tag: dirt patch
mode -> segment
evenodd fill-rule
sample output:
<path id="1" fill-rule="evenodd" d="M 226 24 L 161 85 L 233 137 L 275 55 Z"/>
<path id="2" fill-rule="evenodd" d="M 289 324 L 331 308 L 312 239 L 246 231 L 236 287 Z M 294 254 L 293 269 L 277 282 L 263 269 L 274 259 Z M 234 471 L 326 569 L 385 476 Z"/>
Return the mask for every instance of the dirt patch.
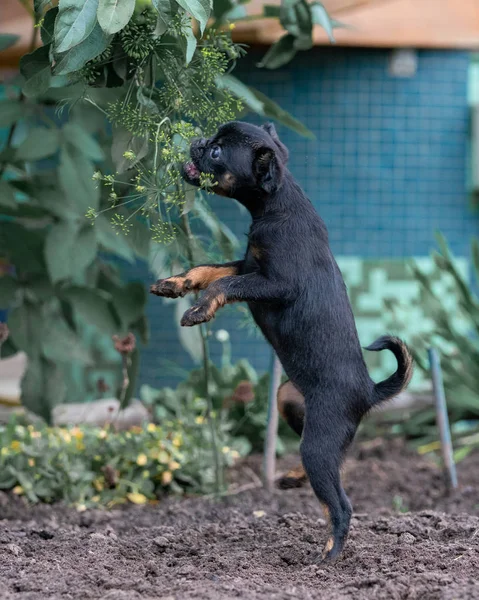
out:
<path id="1" fill-rule="evenodd" d="M 319 505 L 309 487 L 268 494 L 258 488 L 217 501 L 198 498 L 166 500 L 153 507 L 135 507 L 107 512 L 93 511 L 81 513 L 58 506 L 26 507 L 20 500 L 0 495 L 0 558 L 1 598 L 36 600 L 50 598 L 160 599 L 167 600 L 199 599 L 226 600 L 236 598 L 285 600 L 290 598 L 345 600 L 395 599 L 452 600 L 479 598 L 479 454 L 468 457 L 459 467 L 461 490 L 444 500 L 441 473 L 433 463 L 399 447 L 383 445 L 364 447 L 345 465 L 345 482 L 355 510 L 350 537 L 343 559 L 328 567 L 311 562 L 328 535 Z M 231 475 L 240 484 L 252 478 L 259 461 L 253 458 Z M 282 465 L 294 464 L 295 459 L 286 459 Z"/>

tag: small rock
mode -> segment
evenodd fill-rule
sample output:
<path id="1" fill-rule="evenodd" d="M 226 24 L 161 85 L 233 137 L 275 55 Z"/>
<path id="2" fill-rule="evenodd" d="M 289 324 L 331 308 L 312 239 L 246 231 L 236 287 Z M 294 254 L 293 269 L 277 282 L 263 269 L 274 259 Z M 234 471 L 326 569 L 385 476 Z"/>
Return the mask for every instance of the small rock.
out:
<path id="1" fill-rule="evenodd" d="M 49 540 L 53 538 L 54 534 L 44 529 L 40 530 L 34 530 L 30 533 L 33 535 L 36 535 L 42 539 L 45 540 Z"/>
<path id="2" fill-rule="evenodd" d="M 22 553 L 22 549 L 18 545 L 11 543 L 6 545 L 6 549 L 12 554 L 15 556 L 19 556 L 20 553 Z"/>
<path id="3" fill-rule="evenodd" d="M 257 511 L 253 511 L 253 515 L 257 518 L 261 518 L 265 516 L 265 514 L 266 514 L 264 510 L 255 510 Z"/>
<path id="4" fill-rule="evenodd" d="M 166 537 L 162 536 L 161 536 L 154 538 L 153 542 L 157 547 L 160 551 L 165 551 L 168 546 L 169 546 L 169 542 Z"/>
<path id="5" fill-rule="evenodd" d="M 90 539 L 92 540 L 99 541 L 106 541 L 107 539 L 107 537 L 101 533 L 95 532 L 90 535 Z"/>
<path id="6" fill-rule="evenodd" d="M 415 536 L 410 533 L 406 532 L 400 535 L 398 539 L 399 543 L 409 544 L 413 544 L 416 540 Z"/>

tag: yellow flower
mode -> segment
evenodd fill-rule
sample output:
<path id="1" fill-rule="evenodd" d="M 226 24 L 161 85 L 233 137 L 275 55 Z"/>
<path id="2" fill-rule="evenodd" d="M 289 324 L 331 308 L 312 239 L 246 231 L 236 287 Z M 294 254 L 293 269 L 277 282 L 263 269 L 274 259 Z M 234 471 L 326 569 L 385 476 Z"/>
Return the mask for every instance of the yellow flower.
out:
<path id="1" fill-rule="evenodd" d="M 236 26 L 234 23 L 230 23 L 232 24 L 229 24 L 229 28 L 230 30 L 234 30 Z"/>
<path id="2" fill-rule="evenodd" d="M 230 448 L 227 446 L 225 446 L 222 448 L 222 452 L 225 454 L 229 453 L 230 452 Z"/>
<path id="3" fill-rule="evenodd" d="M 182 444 L 182 437 L 180 434 L 176 434 L 178 435 L 175 435 L 172 441 L 172 444 L 176 447 L 180 447 Z"/>
<path id="4" fill-rule="evenodd" d="M 232 458 L 234 459 L 238 459 L 240 457 L 240 453 L 236 450 L 232 450 L 231 453 Z"/>
<path id="5" fill-rule="evenodd" d="M 181 465 L 176 461 L 172 460 L 168 465 L 168 468 L 172 471 L 174 471 L 180 468 Z"/>
<path id="6" fill-rule="evenodd" d="M 135 492 L 137 493 L 127 493 L 126 496 L 129 501 L 135 504 L 141 505 L 146 503 L 147 499 L 145 495 Z"/>
<path id="7" fill-rule="evenodd" d="M 3 456 L 7 456 L 9 453 L 9 449 L 6 447 L 2 447 L 0 451 L 0 455 Z"/>
<path id="8" fill-rule="evenodd" d="M 144 470 L 142 475 L 144 479 L 145 479 L 149 478 L 150 474 L 151 473 L 147 470 Z"/>
<path id="9" fill-rule="evenodd" d="M 31 437 L 34 438 L 41 438 L 42 435 L 40 431 L 32 431 L 31 433 Z"/>
<path id="10" fill-rule="evenodd" d="M 169 453 L 163 450 L 164 451 L 160 451 L 158 455 L 158 462 L 160 462 L 162 464 L 166 464 L 170 461 L 170 457 Z"/>
<path id="11" fill-rule="evenodd" d="M 94 488 L 98 491 L 102 491 L 104 487 L 104 479 L 102 478 L 98 478 L 94 480 L 93 483 Z"/>
<path id="12" fill-rule="evenodd" d="M 76 507 L 78 512 L 85 512 L 87 509 L 86 505 L 84 504 L 78 504 Z"/>
<path id="13" fill-rule="evenodd" d="M 147 464 L 148 460 L 147 456 L 145 454 L 141 454 L 139 455 L 138 456 L 136 462 L 139 466 L 143 466 Z"/>
<path id="14" fill-rule="evenodd" d="M 35 465 L 35 460 L 33 458 L 29 458 L 28 461 L 28 463 L 30 467 L 34 467 Z"/>
<path id="15" fill-rule="evenodd" d="M 107 436 L 107 431 L 104 429 L 103 429 L 98 433 L 98 437 L 101 439 L 105 439 Z"/>
<path id="16" fill-rule="evenodd" d="M 161 480 L 163 485 L 167 485 L 172 481 L 173 477 L 172 473 L 169 471 L 165 471 L 162 475 Z"/>
<path id="17" fill-rule="evenodd" d="M 142 185 L 137 185 L 135 189 L 136 189 L 136 191 L 140 192 L 140 193 L 145 191 L 146 189 L 146 187 Z"/>
<path id="18" fill-rule="evenodd" d="M 70 433 L 67 431 L 63 429 L 60 429 L 59 432 L 60 437 L 67 443 L 70 443 L 72 439 Z"/>
<path id="19" fill-rule="evenodd" d="M 81 428 L 75 427 L 70 430 L 70 434 L 75 438 L 78 440 L 83 440 L 84 436 L 84 432 L 79 429 Z"/>
<path id="20" fill-rule="evenodd" d="M 135 153 L 133 151 L 129 150 L 128 150 L 123 153 L 123 157 L 129 160 L 134 160 L 136 157 Z"/>
<path id="21" fill-rule="evenodd" d="M 12 491 L 13 491 L 14 494 L 18 495 L 22 495 L 24 492 L 24 490 L 22 486 L 18 485 L 14 487 Z"/>
<path id="22" fill-rule="evenodd" d="M 96 495 L 91 498 L 93 502 L 99 502 L 101 498 L 100 495 Z"/>
<path id="23" fill-rule="evenodd" d="M 198 424 L 203 424 L 205 420 L 206 419 L 202 416 L 197 416 L 195 419 L 195 423 Z"/>
<path id="24" fill-rule="evenodd" d="M 157 428 L 155 424 L 153 423 L 149 423 L 147 426 L 147 431 L 151 433 L 155 432 Z"/>

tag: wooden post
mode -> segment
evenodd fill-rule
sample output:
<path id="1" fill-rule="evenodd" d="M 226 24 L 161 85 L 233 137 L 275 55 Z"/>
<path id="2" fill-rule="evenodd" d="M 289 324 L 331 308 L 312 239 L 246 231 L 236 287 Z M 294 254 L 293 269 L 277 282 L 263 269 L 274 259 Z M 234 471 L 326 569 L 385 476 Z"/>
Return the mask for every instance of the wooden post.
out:
<path id="1" fill-rule="evenodd" d="M 274 484 L 276 468 L 276 452 L 277 438 L 278 422 L 277 393 L 281 383 L 282 366 L 279 360 L 273 351 L 270 372 L 270 380 L 268 409 L 267 426 L 264 453 L 264 462 L 263 466 L 264 484 L 267 490 L 271 492 L 274 488 Z"/>
<path id="2" fill-rule="evenodd" d="M 448 489 L 456 489 L 458 485 L 456 469 L 454 461 L 449 422 L 441 368 L 439 355 L 435 348 L 429 348 L 428 353 L 432 378 L 436 412 L 436 418 L 439 431 L 444 466 L 444 470 L 446 485 Z"/>

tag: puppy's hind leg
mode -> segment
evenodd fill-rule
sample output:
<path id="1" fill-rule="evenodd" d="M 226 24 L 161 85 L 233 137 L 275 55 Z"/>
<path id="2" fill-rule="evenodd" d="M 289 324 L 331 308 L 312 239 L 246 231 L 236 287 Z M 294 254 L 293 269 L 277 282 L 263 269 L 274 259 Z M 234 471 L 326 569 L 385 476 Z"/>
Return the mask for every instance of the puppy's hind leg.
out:
<path id="1" fill-rule="evenodd" d="M 341 485 L 340 474 L 341 459 L 344 451 L 349 442 L 350 436 L 344 429 L 344 423 L 336 428 L 330 420 L 321 420 L 321 411 L 315 410 L 316 414 L 310 415 L 307 411 L 301 446 L 301 452 L 303 464 L 313 489 L 324 509 L 331 528 L 331 534 L 326 543 L 322 555 L 318 555 L 317 560 L 330 561 L 335 559 L 341 554 L 348 535 L 352 509 L 349 501 Z"/>
<path id="2" fill-rule="evenodd" d="M 300 438 L 303 430 L 305 410 L 304 397 L 294 385 L 291 381 L 287 381 L 280 386 L 278 391 L 277 398 L 278 411 L 286 422 Z M 286 489 L 302 487 L 307 481 L 307 476 L 302 464 L 282 475 L 276 482 L 278 489 Z"/>

